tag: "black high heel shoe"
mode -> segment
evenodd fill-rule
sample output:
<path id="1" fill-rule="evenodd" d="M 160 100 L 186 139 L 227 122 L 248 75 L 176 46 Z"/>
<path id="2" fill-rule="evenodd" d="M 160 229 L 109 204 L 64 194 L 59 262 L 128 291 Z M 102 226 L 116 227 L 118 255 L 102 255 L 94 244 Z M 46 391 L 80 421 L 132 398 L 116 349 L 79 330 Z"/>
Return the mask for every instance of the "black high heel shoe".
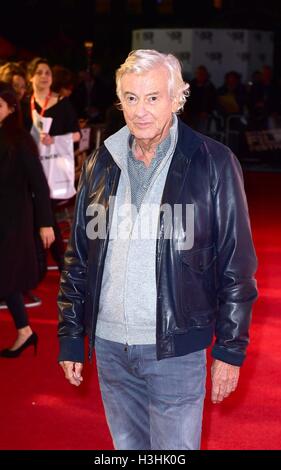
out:
<path id="1" fill-rule="evenodd" d="M 38 354 L 37 353 L 38 336 L 34 331 L 18 349 L 12 350 L 7 348 L 0 351 L 0 357 L 11 358 L 15 358 L 19 356 L 24 350 L 30 346 L 34 346 L 34 355 Z"/>

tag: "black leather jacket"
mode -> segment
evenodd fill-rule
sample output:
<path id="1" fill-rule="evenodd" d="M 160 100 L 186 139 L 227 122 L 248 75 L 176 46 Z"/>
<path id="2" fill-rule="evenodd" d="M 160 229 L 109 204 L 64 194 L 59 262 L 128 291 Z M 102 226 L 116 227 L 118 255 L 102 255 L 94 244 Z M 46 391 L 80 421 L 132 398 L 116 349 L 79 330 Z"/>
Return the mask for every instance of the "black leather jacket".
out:
<path id="1" fill-rule="evenodd" d="M 227 147 L 192 130 L 179 120 L 179 132 L 177 144 L 167 176 L 162 198 L 162 204 L 194 204 L 194 243 L 191 249 L 179 250 L 178 242 L 185 225 L 185 219 L 179 227 L 176 216 L 171 224 L 165 224 L 164 213 L 160 214 L 156 258 L 157 305 L 156 310 L 156 342 L 158 359 L 182 355 L 207 347 L 212 341 L 214 333 L 216 338 L 212 351 L 213 357 L 234 365 L 241 365 L 245 356 L 252 305 L 257 296 L 255 276 L 256 258 L 252 239 L 240 163 Z M 86 234 L 86 225 L 93 218 L 86 215 L 87 206 L 93 203 L 102 204 L 108 212 L 108 197 L 116 194 L 120 172 L 106 147 L 102 147 L 85 162 L 79 185 L 73 227 L 65 258 L 65 267 L 62 273 L 58 303 L 60 312 L 59 335 L 61 348 L 58 360 L 84 361 L 84 336 L 89 335 L 90 356 L 94 341 L 104 263 L 109 238 L 89 240 Z M 107 235 L 110 230 L 107 222 Z"/>

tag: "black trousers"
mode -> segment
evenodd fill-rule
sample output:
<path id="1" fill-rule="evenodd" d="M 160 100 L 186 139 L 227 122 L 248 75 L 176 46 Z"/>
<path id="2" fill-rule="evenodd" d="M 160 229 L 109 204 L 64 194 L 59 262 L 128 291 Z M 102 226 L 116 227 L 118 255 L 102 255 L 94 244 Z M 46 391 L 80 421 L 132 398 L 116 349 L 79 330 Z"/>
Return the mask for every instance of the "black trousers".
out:
<path id="1" fill-rule="evenodd" d="M 50 247 L 51 254 L 59 269 L 61 271 L 63 267 L 64 257 L 65 246 L 62 237 L 61 230 L 57 221 L 57 218 L 56 213 L 59 207 L 58 203 L 61 202 L 56 200 L 51 200 L 51 204 L 52 208 L 54 225 L 53 227 L 54 229 L 55 239 L 51 246 Z"/>
<path id="2" fill-rule="evenodd" d="M 23 297 L 21 293 L 16 292 L 16 293 L 11 294 L 3 299 L 5 301 L 14 321 L 17 330 L 18 329 L 23 328 L 29 325 L 29 322 L 26 309 L 24 305 L 24 302 Z"/>

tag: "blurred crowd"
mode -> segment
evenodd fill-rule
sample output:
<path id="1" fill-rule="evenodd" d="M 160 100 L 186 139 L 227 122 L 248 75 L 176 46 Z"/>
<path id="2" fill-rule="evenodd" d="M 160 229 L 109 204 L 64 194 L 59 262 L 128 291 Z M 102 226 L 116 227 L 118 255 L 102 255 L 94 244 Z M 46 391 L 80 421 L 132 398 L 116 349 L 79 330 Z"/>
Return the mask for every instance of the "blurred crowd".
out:
<path id="1" fill-rule="evenodd" d="M 281 127 L 281 80 L 273 80 L 273 69 L 268 65 L 264 65 L 260 70 L 256 70 L 252 75 L 251 80 L 246 83 L 243 82 L 239 73 L 233 69 L 225 74 L 224 83 L 217 87 L 213 84 L 206 66 L 202 65 L 196 69 L 194 76 L 190 81 L 190 95 L 181 118 L 194 129 L 210 135 L 215 126 L 217 130 L 224 131 L 230 127 L 238 131 L 249 130 L 263 130 Z M 124 124 L 121 112 L 117 110 L 115 105 L 116 99 L 114 84 L 114 77 L 106 77 L 100 64 L 94 63 L 86 70 L 75 73 L 61 65 L 52 66 L 52 90 L 62 96 L 68 97 L 82 126 L 100 124 L 105 132 L 104 137 L 115 131 Z M 15 88 L 22 105 L 23 114 L 28 128 L 27 114 L 32 90 L 30 80 L 29 63 L 22 62 L 8 62 L 0 65 L 0 80 L 10 83 Z"/>
<path id="2" fill-rule="evenodd" d="M 184 112 L 183 119 L 193 127 L 204 133 L 209 131 L 210 120 L 215 117 L 219 118 L 223 130 L 232 121 L 231 126 L 240 130 L 262 130 L 280 127 L 281 121 L 281 82 L 276 82 L 273 78 L 273 69 L 268 65 L 264 65 L 261 70 L 258 70 L 253 73 L 250 81 L 246 83 L 242 82 L 240 74 L 236 71 L 232 70 L 226 73 L 223 84 L 217 88 L 213 85 L 207 69 L 202 65 L 197 68 L 194 79 L 191 80 L 191 93 Z"/>
<path id="3" fill-rule="evenodd" d="M 60 96 L 69 97 L 78 117 L 82 119 L 86 119 L 91 123 L 103 122 L 105 118 L 105 114 L 106 110 L 113 101 L 114 93 L 108 81 L 101 76 L 101 67 L 97 64 L 93 64 L 90 70 L 83 70 L 76 74 L 62 65 L 54 65 L 52 68 L 52 91 L 59 94 Z M 23 113 L 25 110 L 25 105 L 29 100 L 32 90 L 32 86 L 30 82 L 33 61 L 28 63 L 23 61 L 17 62 L 6 62 L 0 66 L 0 80 L 10 83 L 14 87 L 23 106 Z"/>

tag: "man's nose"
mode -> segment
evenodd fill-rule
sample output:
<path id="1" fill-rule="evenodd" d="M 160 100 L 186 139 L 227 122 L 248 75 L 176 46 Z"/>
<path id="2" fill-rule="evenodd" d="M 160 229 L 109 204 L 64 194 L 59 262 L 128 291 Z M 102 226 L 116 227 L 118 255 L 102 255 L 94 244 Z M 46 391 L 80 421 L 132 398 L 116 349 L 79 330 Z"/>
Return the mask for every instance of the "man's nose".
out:
<path id="1" fill-rule="evenodd" d="M 147 110 L 146 111 L 146 106 L 144 100 L 139 100 L 136 105 L 135 108 L 135 114 L 139 115 L 143 115 L 145 114 Z"/>

